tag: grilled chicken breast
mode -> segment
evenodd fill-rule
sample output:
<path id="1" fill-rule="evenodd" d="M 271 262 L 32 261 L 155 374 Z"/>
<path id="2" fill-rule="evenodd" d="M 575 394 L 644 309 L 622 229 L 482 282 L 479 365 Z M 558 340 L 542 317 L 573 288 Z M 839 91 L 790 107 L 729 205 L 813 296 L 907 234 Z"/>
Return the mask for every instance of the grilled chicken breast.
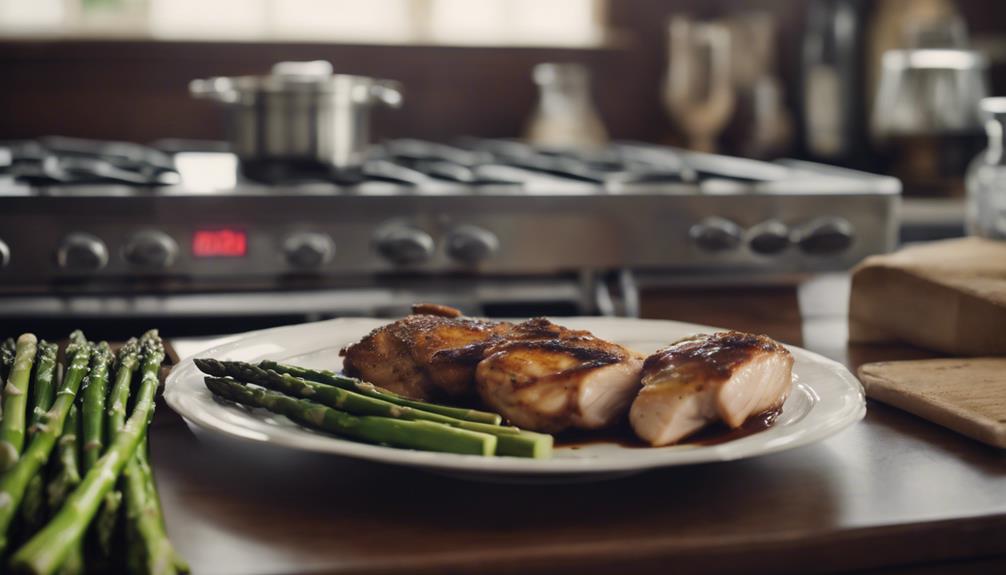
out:
<path id="1" fill-rule="evenodd" d="M 639 373 L 642 366 L 642 356 L 623 347 L 597 338 L 585 331 L 569 330 L 543 319 L 535 319 L 515 325 L 502 337 L 482 348 L 485 358 L 479 362 L 476 371 L 476 386 L 483 401 L 519 427 L 542 432 L 557 432 L 570 427 L 592 429 L 604 427 L 624 416 L 639 386 Z"/>
<path id="2" fill-rule="evenodd" d="M 422 400 L 450 399 L 474 396 L 474 378 L 476 365 L 482 356 L 480 344 L 511 329 L 512 324 L 461 317 L 461 312 L 453 308 L 428 304 L 413 305 L 413 314 L 374 330 L 360 341 L 343 349 L 344 369 L 347 374 L 409 397 Z M 437 354 L 447 350 L 454 350 L 453 354 Z"/>
<path id="3" fill-rule="evenodd" d="M 360 341 L 342 350 L 345 372 L 400 394 L 421 400 L 464 399 L 476 395 L 515 425 L 531 430 L 555 432 L 568 428 L 594 429 L 608 426 L 625 415 L 638 390 L 643 356 L 618 345 L 599 339 L 587 331 L 567 329 L 541 317 L 516 324 L 461 317 L 460 312 L 452 308 L 423 304 L 412 307 L 414 314 L 374 330 Z"/>
<path id="4" fill-rule="evenodd" d="M 642 439 L 655 446 L 672 444 L 716 421 L 722 421 L 733 429 L 741 426 L 750 416 L 781 407 L 791 389 L 793 359 L 788 350 L 768 337 L 736 332 L 722 332 L 717 334 L 696 336 L 678 342 L 649 356 L 643 365 L 641 381 L 643 386 L 631 406 L 630 421 L 635 432 Z"/>

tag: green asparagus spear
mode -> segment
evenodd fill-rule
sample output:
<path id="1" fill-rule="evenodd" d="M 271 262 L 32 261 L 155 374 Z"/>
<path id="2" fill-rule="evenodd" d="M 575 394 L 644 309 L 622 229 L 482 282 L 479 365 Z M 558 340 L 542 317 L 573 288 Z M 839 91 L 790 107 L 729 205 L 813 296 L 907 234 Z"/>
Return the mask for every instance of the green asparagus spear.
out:
<path id="1" fill-rule="evenodd" d="M 56 372 L 57 372 L 56 356 L 59 346 L 43 341 L 39 342 L 35 373 L 32 388 L 32 402 L 30 406 L 31 415 L 28 430 L 29 450 L 33 449 L 33 439 L 41 424 L 54 401 Z M 22 528 L 23 534 L 32 534 L 44 524 L 46 517 L 45 492 L 44 477 L 36 472 L 29 481 L 25 490 L 21 506 Z"/>
<path id="2" fill-rule="evenodd" d="M 80 481 L 79 458 L 80 417 L 76 402 L 69 409 L 58 444 L 54 473 L 47 487 L 49 510 L 57 510 Z M 93 347 L 87 342 L 82 333 L 78 330 L 70 334 L 70 342 L 66 349 L 66 356 L 70 364 L 63 379 L 62 388 L 72 385 L 78 395 L 84 386 Z"/>
<path id="3" fill-rule="evenodd" d="M 82 457 L 83 471 L 87 472 L 95 463 L 104 451 L 105 411 L 106 398 L 108 389 L 108 374 L 109 366 L 114 359 L 108 343 L 102 340 L 96 347 L 92 355 L 87 387 L 81 392 L 81 410 L 83 437 L 83 452 Z"/>
<path id="4" fill-rule="evenodd" d="M 16 344 L 13 338 L 6 338 L 0 346 L 0 381 L 5 382 L 9 373 L 10 368 L 13 363 L 16 352 Z"/>
<path id="5" fill-rule="evenodd" d="M 80 393 L 79 401 L 81 422 L 81 472 L 86 474 L 103 453 L 105 441 L 105 408 L 108 385 L 109 368 L 114 358 L 108 343 L 103 340 L 93 348 L 89 373 L 84 387 Z M 94 542 L 100 561 L 106 562 L 110 556 L 115 525 L 114 516 L 110 518 L 106 516 L 107 521 L 95 521 L 90 530 L 89 539 Z"/>
<path id="6" fill-rule="evenodd" d="M 405 406 L 394 404 L 379 398 L 362 395 L 351 391 L 264 369 L 242 362 L 196 359 L 195 363 L 199 369 L 212 375 L 228 375 L 239 381 L 245 381 L 289 395 L 314 401 L 351 414 L 390 417 L 400 419 L 433 421 L 472 431 L 487 433 L 496 436 L 498 440 L 496 454 L 523 457 L 546 458 L 550 456 L 553 440 L 551 436 L 522 430 L 516 427 L 493 425 L 462 420 Z"/>
<path id="7" fill-rule="evenodd" d="M 132 490 L 134 495 L 144 495 L 141 508 L 127 500 L 127 511 L 130 515 L 129 519 L 133 526 L 129 534 L 131 539 L 127 551 L 127 564 L 137 573 L 163 573 L 167 572 L 188 573 L 190 568 L 187 563 L 172 546 L 167 535 L 160 499 L 146 449 L 142 444 L 124 471 L 124 477 L 127 483 L 126 492 Z"/>
<path id="8" fill-rule="evenodd" d="M 81 421 L 81 472 L 85 474 L 93 466 L 103 453 L 105 442 L 105 409 L 110 365 L 114 360 L 109 344 L 103 341 L 93 347 L 90 368 L 85 387 L 81 390 L 78 401 Z M 107 563 L 111 555 L 111 548 L 115 526 L 115 515 L 99 517 L 90 527 L 88 537 L 96 552 L 94 556 L 101 571 L 107 570 Z"/>
<path id="9" fill-rule="evenodd" d="M 115 437 L 124 424 L 126 417 L 126 410 L 133 376 L 139 366 L 139 341 L 135 338 L 131 338 L 120 349 L 117 356 L 115 380 L 109 395 L 107 406 L 107 435 L 110 440 Z"/>
<path id="10" fill-rule="evenodd" d="M 58 511 L 81 482 L 79 459 L 81 430 L 79 409 L 75 402 L 70 408 L 57 447 L 54 476 L 47 488 L 48 492 L 49 508 L 52 512 L 50 518 Z M 58 571 L 59 575 L 81 575 L 85 572 L 83 542 L 79 539 L 72 543 L 71 548 Z M 90 353 L 91 345 L 85 344 Z M 87 370 L 87 362 L 84 362 L 84 369 Z"/>
<path id="11" fill-rule="evenodd" d="M 0 345 L 0 422 L 2 422 L 3 408 L 3 398 L 5 394 L 3 388 L 9 374 L 10 369 L 13 363 L 16 352 L 16 344 L 13 338 L 7 338 Z"/>
<path id="12" fill-rule="evenodd" d="M 127 519 L 131 527 L 127 535 L 130 540 L 127 552 L 131 569 L 135 572 L 167 575 L 188 572 L 188 566 L 176 553 L 164 529 L 156 493 L 151 493 L 152 486 L 141 459 L 134 456 L 127 464 L 123 472 L 125 498 Z"/>
<path id="13" fill-rule="evenodd" d="M 55 386 L 58 346 L 43 340 L 39 342 L 37 353 L 36 366 L 32 388 L 31 406 L 28 433 L 28 439 L 32 437 L 41 419 L 53 404 L 56 390 Z"/>
<path id="14" fill-rule="evenodd" d="M 37 338 L 32 334 L 23 334 L 17 339 L 15 357 L 4 388 L 3 409 L 4 417 L 0 425 L 0 471 L 5 471 L 13 467 L 17 461 L 23 448 L 26 428 L 25 424 L 28 398 L 30 375 L 37 351 Z"/>
<path id="15" fill-rule="evenodd" d="M 112 442 L 125 423 L 127 405 L 133 377 L 139 365 L 139 341 L 135 338 L 131 338 L 120 349 L 116 359 L 115 378 L 106 403 L 106 438 Z M 123 495 L 120 488 L 117 484 L 105 497 L 98 515 L 94 521 L 98 535 L 99 548 L 106 551 L 111 549 L 112 539 L 119 516 Z"/>
<path id="16" fill-rule="evenodd" d="M 79 443 L 80 427 L 79 410 L 75 404 L 69 408 L 56 451 L 55 471 L 52 478 L 47 487 L 48 506 L 52 510 L 58 510 L 80 482 L 79 459 Z"/>
<path id="17" fill-rule="evenodd" d="M 429 421 L 410 421 L 372 416 L 354 416 L 305 399 L 296 399 L 274 391 L 252 388 L 230 379 L 207 377 L 204 382 L 213 394 L 250 407 L 259 407 L 286 416 L 300 425 L 368 442 L 415 449 L 489 456 L 494 454 L 497 442 L 496 436 L 460 429 Z"/>
<path id="18" fill-rule="evenodd" d="M 76 417 L 71 418 L 67 415 L 74 413 L 74 400 L 87 366 L 88 350 L 75 350 L 71 358 L 71 366 L 58 391 L 57 396 L 51 407 L 40 415 L 30 445 L 14 467 L 0 477 L 0 499 L 3 503 L 0 507 L 0 557 L 4 553 L 8 541 L 7 536 L 11 522 L 31 480 L 40 477 L 39 472 L 48 460 L 59 436 L 61 444 L 68 436 L 72 445 Z M 50 358 L 48 354 L 52 351 L 47 349 L 42 362 L 48 362 Z M 70 475 L 77 473 L 74 464 Z M 72 483 L 73 476 L 67 480 Z M 75 455 L 75 448 L 70 451 Z"/>
<path id="19" fill-rule="evenodd" d="M 188 572 L 188 565 L 175 550 L 167 535 L 159 498 L 147 455 L 148 435 L 144 434 L 140 444 L 123 471 L 124 497 L 129 528 L 127 555 L 135 571 L 143 573 L 171 574 Z M 158 371 L 163 357 L 162 353 L 156 365 L 145 356 L 143 368 L 143 379 L 153 379 L 156 385 Z M 143 336 L 145 340 L 151 336 L 149 332 Z"/>
<path id="20" fill-rule="evenodd" d="M 51 516 L 55 514 L 81 482 L 80 468 L 81 439 L 82 435 L 79 409 L 76 402 L 71 407 L 57 448 L 56 467 L 53 478 L 47 488 L 49 505 Z M 77 330 L 70 334 L 66 355 L 71 361 L 71 366 L 65 377 L 79 378 L 78 399 L 82 389 L 86 387 L 88 368 L 94 349 L 81 332 Z M 59 575 L 81 575 L 85 572 L 83 542 L 79 538 L 72 545 L 59 570 Z M 82 356 L 79 363 L 73 359 L 78 353 Z"/>
<path id="21" fill-rule="evenodd" d="M 76 488 L 52 520 L 12 556 L 11 565 L 15 570 L 41 575 L 51 574 L 61 565 L 79 542 L 88 525 L 95 515 L 104 497 L 111 489 L 127 462 L 134 454 L 146 430 L 154 404 L 154 398 L 158 385 L 157 371 L 163 360 L 163 347 L 155 332 L 150 338 L 145 334 L 143 343 L 144 357 L 143 377 L 137 391 L 137 400 L 132 413 L 106 452 L 87 473 L 80 485 Z"/>
<path id="22" fill-rule="evenodd" d="M 354 391 L 361 394 L 386 400 L 392 403 L 439 414 L 459 419 L 496 425 L 502 423 L 502 417 L 497 414 L 477 410 L 433 404 L 410 399 L 354 378 L 347 377 L 328 370 L 312 370 L 267 360 L 259 363 L 260 368 L 288 374 L 301 378 Z"/>

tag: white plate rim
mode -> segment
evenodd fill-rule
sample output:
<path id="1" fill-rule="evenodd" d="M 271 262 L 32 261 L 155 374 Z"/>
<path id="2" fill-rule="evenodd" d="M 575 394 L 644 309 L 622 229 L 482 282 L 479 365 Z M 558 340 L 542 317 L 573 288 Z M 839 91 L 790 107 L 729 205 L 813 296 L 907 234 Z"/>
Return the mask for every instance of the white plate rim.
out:
<path id="1" fill-rule="evenodd" d="M 166 379 L 164 397 L 168 405 L 186 420 L 200 428 L 235 438 L 377 462 L 461 473 L 525 476 L 604 474 L 631 472 L 663 467 L 732 460 L 769 454 L 810 444 L 824 439 L 862 419 L 867 409 L 862 385 L 842 364 L 799 347 L 786 346 L 795 356 L 794 372 L 799 374 L 801 366 L 814 365 L 828 375 L 828 382 L 798 380 L 793 395 L 803 392 L 812 403 L 807 415 L 783 433 L 775 426 L 751 436 L 718 445 L 632 449 L 640 457 L 535 460 L 511 457 L 487 457 L 418 451 L 366 444 L 303 430 L 296 433 L 275 432 L 270 435 L 222 421 L 212 415 L 215 408 L 236 409 L 216 402 L 206 393 L 193 397 L 189 394 L 196 379 L 202 390 L 202 377 L 191 360 L 196 357 L 224 358 L 237 349 L 263 339 L 274 341 L 299 330 L 352 329 L 361 335 L 385 321 L 368 318 L 338 318 L 329 320 L 259 330 L 233 336 L 222 343 L 181 360 Z M 708 333 L 722 330 L 715 327 L 665 320 L 592 317 L 562 317 L 555 320 L 571 327 L 599 331 L 625 324 L 655 328 L 665 327 L 671 332 Z M 253 414 L 244 411 L 245 418 L 259 420 Z M 212 405 L 204 405 L 200 397 L 208 398 Z M 265 353 L 258 358 L 276 357 Z"/>

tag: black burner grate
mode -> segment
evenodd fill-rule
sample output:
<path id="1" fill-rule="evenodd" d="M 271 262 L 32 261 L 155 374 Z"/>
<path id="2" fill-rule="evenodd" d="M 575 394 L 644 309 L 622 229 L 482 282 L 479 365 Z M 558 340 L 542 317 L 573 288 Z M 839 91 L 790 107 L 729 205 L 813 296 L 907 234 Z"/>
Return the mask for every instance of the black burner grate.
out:
<path id="1" fill-rule="evenodd" d="M 0 173 L 12 176 L 16 182 L 34 185 L 101 184 L 124 184 L 134 186 L 157 186 L 178 184 L 181 179 L 170 155 L 153 148 L 132 143 L 99 141 L 60 137 L 47 137 L 40 140 L 0 142 Z"/>

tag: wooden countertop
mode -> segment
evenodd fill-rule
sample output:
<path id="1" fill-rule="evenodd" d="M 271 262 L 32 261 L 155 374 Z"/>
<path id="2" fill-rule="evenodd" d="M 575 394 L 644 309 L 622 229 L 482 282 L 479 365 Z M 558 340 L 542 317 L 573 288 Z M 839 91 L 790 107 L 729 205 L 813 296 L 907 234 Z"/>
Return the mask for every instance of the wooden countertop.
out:
<path id="1" fill-rule="evenodd" d="M 497 485 L 462 481 L 413 470 L 252 445 L 192 432 L 165 406 L 159 407 L 152 436 L 153 461 L 172 538 L 198 574 L 375 573 L 721 573 L 818 573 L 851 571 L 875 573 L 992 573 L 1006 569 L 1006 454 L 872 401 L 864 421 L 821 443 L 751 460 L 666 469 L 606 482 L 548 486 Z M 768 332 L 852 365 L 868 360 L 924 356 L 924 352 L 903 348 L 847 349 L 843 305 L 847 281 L 832 277 L 807 284 L 799 293 L 768 289 L 700 294 L 652 293 L 644 301 L 645 314 Z M 182 354 L 197 350 L 201 341 L 175 341 Z"/>

